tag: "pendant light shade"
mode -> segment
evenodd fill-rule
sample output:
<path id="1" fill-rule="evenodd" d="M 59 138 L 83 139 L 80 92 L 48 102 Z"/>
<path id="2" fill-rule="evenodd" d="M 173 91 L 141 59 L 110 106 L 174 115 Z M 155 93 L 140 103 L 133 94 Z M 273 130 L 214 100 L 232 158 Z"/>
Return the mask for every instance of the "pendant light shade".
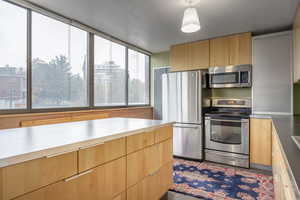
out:
<path id="1" fill-rule="evenodd" d="M 196 8 L 187 8 L 184 13 L 182 24 L 181 31 L 185 33 L 192 33 L 200 30 L 200 28 L 201 28 L 199 19 Z"/>

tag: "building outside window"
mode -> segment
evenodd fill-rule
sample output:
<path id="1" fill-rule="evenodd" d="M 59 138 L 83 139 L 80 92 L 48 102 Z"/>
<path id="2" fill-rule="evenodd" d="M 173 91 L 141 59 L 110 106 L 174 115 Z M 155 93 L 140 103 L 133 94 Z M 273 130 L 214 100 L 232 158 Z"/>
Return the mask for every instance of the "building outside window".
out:
<path id="1" fill-rule="evenodd" d="M 27 66 L 26 61 L 27 57 L 27 13 L 26 9 L 13 5 L 3 1 L 0 1 L 0 70 L 0 110 L 13 109 L 26 109 L 26 95 L 27 91 L 26 76 Z"/>
<path id="2" fill-rule="evenodd" d="M 115 106 L 126 105 L 126 68 L 125 70 L 126 62 L 126 48 L 123 46 L 100 37 L 95 36 L 94 63 L 94 86 L 95 106 Z"/>

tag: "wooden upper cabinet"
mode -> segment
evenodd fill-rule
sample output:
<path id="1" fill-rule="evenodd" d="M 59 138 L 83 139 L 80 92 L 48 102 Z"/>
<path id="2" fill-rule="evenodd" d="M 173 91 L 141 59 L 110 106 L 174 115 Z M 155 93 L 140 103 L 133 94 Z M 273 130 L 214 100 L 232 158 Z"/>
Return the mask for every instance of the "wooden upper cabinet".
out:
<path id="1" fill-rule="evenodd" d="M 206 41 L 202 41 L 194 42 L 189 44 L 189 50 L 190 56 L 189 54 L 190 60 L 190 68 L 193 69 L 197 69 L 208 68 L 209 66 L 209 40 L 204 40 Z"/>
<path id="2" fill-rule="evenodd" d="M 177 45 L 172 46 L 171 49 L 170 59 L 171 65 L 171 70 L 174 71 L 180 71 L 191 70 L 207 68 L 209 67 L 209 40 L 204 40 L 206 41 L 201 41 L 183 44 Z"/>
<path id="3" fill-rule="evenodd" d="M 223 37 L 217 38 L 210 40 L 210 66 L 223 66 L 232 65 L 247 64 L 251 64 L 252 62 L 252 56 L 251 33 L 241 33 L 243 34 L 239 34 Z"/>
<path id="4" fill-rule="evenodd" d="M 222 66 L 229 65 L 229 41 L 228 37 L 221 37 L 223 38 L 218 38 L 211 40 L 210 41 L 210 66 Z"/>
<path id="5" fill-rule="evenodd" d="M 179 71 L 187 69 L 189 67 L 188 50 L 188 45 L 186 44 L 179 44 L 181 45 L 176 45 L 171 47 L 170 58 L 170 64 L 172 68 L 170 69 L 173 71 Z"/>

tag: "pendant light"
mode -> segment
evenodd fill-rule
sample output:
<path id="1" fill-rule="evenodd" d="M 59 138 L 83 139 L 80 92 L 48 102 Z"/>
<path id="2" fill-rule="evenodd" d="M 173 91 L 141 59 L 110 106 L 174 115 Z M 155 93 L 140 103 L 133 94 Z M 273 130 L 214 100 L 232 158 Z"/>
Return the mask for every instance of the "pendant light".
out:
<path id="1" fill-rule="evenodd" d="M 184 14 L 182 24 L 181 31 L 185 33 L 191 33 L 199 31 L 201 28 L 199 19 L 198 14 L 196 8 L 192 7 L 191 8 L 192 0 L 187 0 L 187 2 L 189 5 L 189 6 L 184 12 Z"/>

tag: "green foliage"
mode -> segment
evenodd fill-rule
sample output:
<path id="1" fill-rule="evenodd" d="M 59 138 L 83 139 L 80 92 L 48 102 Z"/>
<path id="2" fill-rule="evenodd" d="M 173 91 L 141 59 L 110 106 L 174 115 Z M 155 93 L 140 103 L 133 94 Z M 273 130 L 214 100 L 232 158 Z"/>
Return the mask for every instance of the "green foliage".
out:
<path id="1" fill-rule="evenodd" d="M 57 106 L 62 106 L 65 104 L 69 105 L 84 99 L 81 95 L 85 85 L 83 79 L 77 74 L 72 74 L 70 65 L 67 60 L 65 56 L 60 55 L 51 60 L 49 63 L 43 61 L 39 59 L 34 59 L 32 63 L 33 83 L 33 105 L 39 107 L 40 105 L 52 107 Z"/>

